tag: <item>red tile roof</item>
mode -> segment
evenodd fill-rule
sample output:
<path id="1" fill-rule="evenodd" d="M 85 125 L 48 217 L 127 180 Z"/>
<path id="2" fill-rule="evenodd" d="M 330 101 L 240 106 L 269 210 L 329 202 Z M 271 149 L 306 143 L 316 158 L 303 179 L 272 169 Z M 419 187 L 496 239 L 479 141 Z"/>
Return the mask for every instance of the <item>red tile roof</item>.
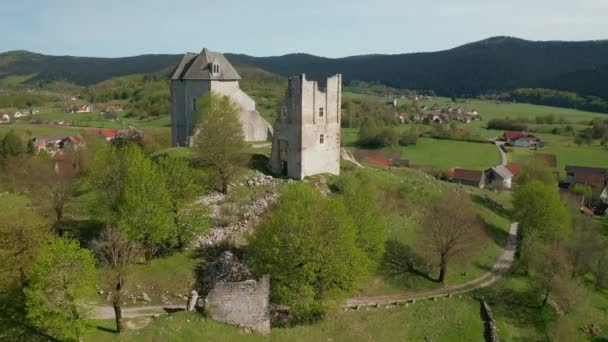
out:
<path id="1" fill-rule="evenodd" d="M 482 171 L 472 170 L 463 169 L 456 168 L 454 171 L 453 176 L 453 180 L 461 180 L 478 182 L 482 180 L 483 173 Z"/>
<path id="2" fill-rule="evenodd" d="M 535 155 L 535 159 L 541 161 L 546 162 L 549 167 L 551 167 L 555 168 L 557 164 L 556 163 L 556 155 L 552 154 L 549 154 L 539 153 Z"/>
<path id="3" fill-rule="evenodd" d="M 95 131 L 94 130 L 94 134 L 101 135 L 105 137 L 106 138 L 112 138 L 119 134 L 118 133 L 119 131 L 115 129 L 100 129 Z"/>
<path id="4" fill-rule="evenodd" d="M 515 176 L 516 176 L 521 172 L 522 166 L 519 164 L 510 164 L 506 165 L 507 169 Z"/>
<path id="5" fill-rule="evenodd" d="M 523 138 L 531 140 L 539 140 L 535 135 L 529 134 L 525 132 L 513 131 L 505 131 L 504 134 L 505 137 L 510 140 L 516 140 L 520 138 Z"/>

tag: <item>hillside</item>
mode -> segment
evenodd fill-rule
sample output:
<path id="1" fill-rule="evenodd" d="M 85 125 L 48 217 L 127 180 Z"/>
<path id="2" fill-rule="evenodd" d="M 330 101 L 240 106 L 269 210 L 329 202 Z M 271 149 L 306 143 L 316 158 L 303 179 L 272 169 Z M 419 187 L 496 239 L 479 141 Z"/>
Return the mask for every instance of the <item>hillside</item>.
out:
<path id="1" fill-rule="evenodd" d="M 242 55 L 232 55 L 228 58 L 259 66 L 264 69 L 284 75 L 305 73 L 316 80 L 337 72 L 342 73 L 347 82 L 357 80 L 370 82 L 377 81 L 396 88 L 413 89 L 433 89 L 438 95 L 475 96 L 492 91 L 499 91 L 527 87 L 532 88 L 539 87 L 573 91 L 608 98 L 608 89 L 604 86 L 608 80 L 608 62 L 605 57 L 608 53 L 608 41 L 566 42 L 536 42 L 506 37 L 496 37 L 439 52 L 388 55 L 376 55 L 356 56 L 332 59 L 303 54 L 293 54 L 276 57 L 253 57 Z"/>
<path id="2" fill-rule="evenodd" d="M 608 41 L 563 42 L 559 41 L 538 42 L 506 37 L 495 37 L 447 50 L 435 52 L 388 55 L 364 55 L 333 59 L 304 54 L 291 54 L 273 57 L 255 57 L 239 54 L 226 54 L 229 59 L 238 64 L 254 65 L 265 70 L 285 76 L 306 73 L 310 78 L 321 79 L 337 72 L 343 73 L 346 83 L 356 80 L 379 83 L 397 88 L 434 90 L 438 95 L 469 97 L 496 91 L 502 91 L 520 88 L 546 88 L 563 90 L 608 98 L 608 88 L 604 86 L 608 81 Z M 145 55 L 121 58 L 102 58 L 59 56 L 49 56 L 22 51 L 14 51 L 0 54 L 0 86 L 3 78 L 35 86 L 57 80 L 64 80 L 86 86 L 117 76 L 139 73 L 147 73 L 169 67 L 179 60 L 180 55 Z"/>

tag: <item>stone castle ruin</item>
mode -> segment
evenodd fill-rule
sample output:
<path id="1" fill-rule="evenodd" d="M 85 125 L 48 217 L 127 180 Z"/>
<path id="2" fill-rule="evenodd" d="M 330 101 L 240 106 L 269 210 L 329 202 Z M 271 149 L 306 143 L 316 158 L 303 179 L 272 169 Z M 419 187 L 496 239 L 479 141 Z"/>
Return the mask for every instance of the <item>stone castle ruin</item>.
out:
<path id="1" fill-rule="evenodd" d="M 172 129 L 172 146 L 185 146 L 189 144 L 189 139 L 194 133 L 195 120 L 194 115 L 197 109 L 196 101 L 202 96 L 210 92 L 230 97 L 240 108 L 239 118 L 242 124 L 246 141 L 265 141 L 270 140 L 272 133 L 272 127 L 256 110 L 255 101 L 239 88 L 240 76 L 223 54 L 211 51 L 205 48 L 200 54 L 186 53 L 182 59 L 175 68 L 171 76 L 171 107 Z"/>
<path id="2" fill-rule="evenodd" d="M 260 333 L 265 334 L 270 332 L 270 311 L 269 306 L 270 284 L 270 278 L 266 275 L 257 280 L 253 278 L 247 266 L 240 261 L 236 255 L 229 251 L 223 251 L 217 260 L 207 263 L 202 270 L 202 282 L 198 288 L 204 296 L 204 310 L 214 320 L 239 326 Z"/>
<path id="3" fill-rule="evenodd" d="M 316 81 L 308 81 L 304 75 L 289 78 L 287 95 L 279 116 L 275 125 L 269 167 L 273 173 L 295 179 L 302 179 L 308 176 L 323 173 L 328 173 L 338 175 L 340 170 L 340 136 L 341 116 L 342 76 L 338 74 L 327 79 L 325 92 L 320 91 Z"/>

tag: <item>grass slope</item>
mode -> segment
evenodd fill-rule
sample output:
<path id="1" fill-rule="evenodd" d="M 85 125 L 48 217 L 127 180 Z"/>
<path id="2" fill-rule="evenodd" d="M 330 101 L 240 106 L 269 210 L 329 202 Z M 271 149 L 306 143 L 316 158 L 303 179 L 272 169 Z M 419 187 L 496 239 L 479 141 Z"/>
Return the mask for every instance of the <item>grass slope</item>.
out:
<path id="1" fill-rule="evenodd" d="M 112 332 L 114 328 L 113 321 L 98 321 L 91 332 L 82 339 L 86 341 L 221 341 L 398 341 L 422 341 L 426 338 L 435 341 L 478 341 L 482 339 L 484 328 L 479 313 L 479 302 L 466 298 L 452 298 L 437 302 L 421 302 L 407 307 L 383 308 L 367 311 L 334 312 L 325 320 L 315 324 L 290 328 L 281 328 L 273 329 L 269 337 L 241 333 L 239 328 L 215 322 L 196 313 L 190 314 L 183 312 L 161 317 L 142 330 L 131 330 L 119 335 Z"/>

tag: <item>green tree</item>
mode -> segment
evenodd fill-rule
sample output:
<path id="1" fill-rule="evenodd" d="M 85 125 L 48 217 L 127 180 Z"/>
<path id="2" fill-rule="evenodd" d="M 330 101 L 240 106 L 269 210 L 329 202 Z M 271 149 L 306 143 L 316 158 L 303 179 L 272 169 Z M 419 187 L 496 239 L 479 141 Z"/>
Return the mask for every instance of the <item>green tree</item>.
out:
<path id="1" fill-rule="evenodd" d="M 528 162 L 522 167 L 522 171 L 517 177 L 517 181 L 519 185 L 524 185 L 529 182 L 534 181 L 539 181 L 544 183 L 550 185 L 556 186 L 557 182 L 556 176 L 553 170 L 549 167 L 548 167 L 547 163 L 541 160 L 534 159 Z"/>
<path id="2" fill-rule="evenodd" d="M 25 146 L 24 146 L 21 138 L 15 131 L 11 129 L 6 133 L 1 141 L 0 149 L 1 155 L 4 158 L 11 156 L 16 156 L 25 152 Z"/>
<path id="3" fill-rule="evenodd" d="M 197 196 L 200 195 L 204 187 L 202 184 L 203 180 L 201 176 L 197 170 L 191 167 L 185 159 L 166 156 L 159 160 L 158 164 L 161 175 L 170 194 L 175 223 L 178 232 L 177 236 L 178 244 L 180 248 L 194 236 L 198 233 L 202 233 L 210 225 L 210 221 L 207 217 L 207 208 L 201 203 L 192 203 Z"/>
<path id="4" fill-rule="evenodd" d="M 365 272 L 362 253 L 357 247 L 356 234 L 351 220 L 340 198 L 325 199 L 316 189 L 302 183 L 298 183 L 288 187 L 269 217 L 252 238 L 249 248 L 249 262 L 258 275 L 269 274 L 272 280 L 271 298 L 273 302 L 290 306 L 295 322 L 309 321 L 321 317 L 325 312 L 330 302 L 353 289 L 357 281 Z"/>
<path id="5" fill-rule="evenodd" d="M 102 222 L 118 225 L 128 233 L 129 237 L 145 244 L 149 252 L 153 252 L 162 245 L 169 246 L 174 244 L 177 240 L 177 230 L 171 197 L 161 173 L 155 163 L 145 155 L 139 146 L 130 143 L 123 146 L 100 150 L 93 163 L 90 181 L 95 194 L 95 199 L 92 204 L 94 213 Z"/>
<path id="6" fill-rule="evenodd" d="M 542 298 L 541 307 L 545 307 L 552 293 L 555 293 L 563 297 L 567 298 L 569 293 L 573 290 L 573 284 L 570 277 L 571 272 L 565 251 L 556 242 L 548 245 L 537 245 L 535 249 L 529 251 L 530 257 L 530 278 L 535 289 L 541 294 Z"/>
<path id="7" fill-rule="evenodd" d="M 416 145 L 419 134 L 417 130 L 416 126 L 412 125 L 407 131 L 403 131 L 399 139 L 399 145 L 404 146 L 412 145 Z"/>
<path id="8" fill-rule="evenodd" d="M 590 205 L 590 204 L 592 200 L 593 192 L 591 186 L 583 184 L 575 184 L 571 191 L 576 194 L 583 196 L 583 202 L 587 204 L 585 205 Z"/>
<path id="9" fill-rule="evenodd" d="M 364 146 L 376 147 L 378 145 L 377 138 L 380 132 L 380 131 L 376 124 L 375 120 L 371 119 L 368 119 L 364 121 L 359 130 L 357 144 Z"/>
<path id="10" fill-rule="evenodd" d="M 201 162 L 205 165 L 212 167 L 215 171 L 223 193 L 228 193 L 228 183 L 246 161 L 246 156 L 243 151 L 245 147 L 243 128 L 239 118 L 240 108 L 228 97 L 210 93 L 200 98 L 198 102 L 199 107 L 196 113 L 197 121 L 197 131 L 194 138 L 194 151 Z"/>
<path id="11" fill-rule="evenodd" d="M 474 251 L 484 235 L 484 230 L 474 211 L 471 201 L 461 194 L 454 192 L 448 192 L 430 206 L 425 214 L 421 229 L 418 233 L 423 244 L 421 248 L 425 248 L 425 253 L 435 260 L 439 268 L 438 282 L 444 283 L 449 263 L 456 257 L 461 257 Z"/>
<path id="12" fill-rule="evenodd" d="M 86 295 L 94 291 L 95 273 L 94 258 L 88 250 L 81 249 L 77 241 L 63 238 L 56 238 L 50 245 L 41 252 L 32 268 L 30 282 L 25 290 L 27 311 L 27 315 L 32 324 L 55 338 L 62 340 L 78 340 L 86 328 L 86 311 L 80 304 Z"/>
<path id="13" fill-rule="evenodd" d="M 138 146 L 130 145 L 121 150 L 128 162 L 123 194 L 118 212 L 119 216 L 119 226 L 126 230 L 130 238 L 140 241 L 147 247 L 149 252 L 153 252 L 162 245 L 172 245 L 177 242 L 177 228 L 174 222 L 174 216 L 170 193 L 166 187 L 161 174 L 152 160 L 146 157 Z"/>
<path id="14" fill-rule="evenodd" d="M 115 290 L 112 294 L 112 302 L 115 313 L 116 328 L 119 333 L 123 331 L 122 322 L 122 303 L 127 300 L 124 290 L 128 279 L 132 270 L 132 266 L 140 255 L 142 250 L 139 244 L 128 239 L 127 235 L 123 231 L 109 225 L 102 233 L 100 237 L 99 242 L 95 249 L 100 258 L 108 267 L 115 283 Z"/>
<path id="15" fill-rule="evenodd" d="M 52 237 L 48 228 L 42 219 L 35 213 L 30 210 L 7 207 L 3 213 L 3 218 L 0 222 L 0 290 L 26 286 L 29 280 L 30 272 L 34 261 L 37 257 L 40 251 Z"/>
<path id="16" fill-rule="evenodd" d="M 383 214 L 378 205 L 378 197 L 369 178 L 362 174 L 356 176 L 341 176 L 336 185 L 339 191 L 343 196 L 345 205 L 352 219 L 356 233 L 356 239 L 357 247 L 366 254 L 372 265 L 376 265 L 384 253 L 384 247 L 386 240 L 386 222 Z"/>
<path id="17" fill-rule="evenodd" d="M 572 220 L 569 211 L 563 202 L 562 202 L 555 185 L 549 185 L 537 180 L 533 180 L 516 189 L 513 196 L 514 210 L 514 215 L 522 227 L 521 234 L 524 240 L 522 253 L 525 255 L 528 250 L 536 249 L 540 245 L 545 245 L 552 242 L 561 240 L 571 232 Z"/>

